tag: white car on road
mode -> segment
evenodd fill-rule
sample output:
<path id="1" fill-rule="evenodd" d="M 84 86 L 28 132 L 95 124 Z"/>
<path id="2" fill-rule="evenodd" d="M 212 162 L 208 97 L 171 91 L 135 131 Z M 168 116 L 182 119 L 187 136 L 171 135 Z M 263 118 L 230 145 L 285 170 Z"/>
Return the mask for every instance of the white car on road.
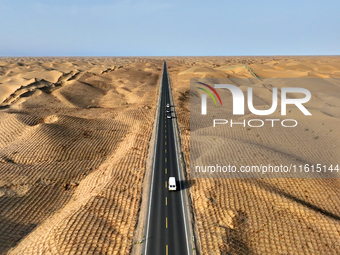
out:
<path id="1" fill-rule="evenodd" d="M 169 177 L 169 183 L 168 188 L 169 186 L 169 191 L 174 190 L 176 191 L 177 189 L 176 185 L 176 181 L 175 177 Z"/>

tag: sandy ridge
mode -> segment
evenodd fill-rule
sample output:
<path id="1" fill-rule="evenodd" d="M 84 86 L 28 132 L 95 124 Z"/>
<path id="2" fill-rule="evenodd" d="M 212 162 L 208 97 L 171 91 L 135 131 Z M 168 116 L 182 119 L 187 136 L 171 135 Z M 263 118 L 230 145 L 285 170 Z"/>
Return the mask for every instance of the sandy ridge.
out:
<path id="1" fill-rule="evenodd" d="M 128 254 L 132 246 L 132 239 L 135 228 L 145 167 L 145 161 L 154 113 L 158 75 L 162 64 L 160 60 L 102 58 L 42 59 L 7 59 L 2 62 L 8 63 L 7 69 L 14 68 L 20 69 L 25 66 L 43 69 L 55 68 L 66 74 L 56 81 L 57 85 L 46 81 L 47 87 L 30 86 L 34 92 L 22 97 L 23 87 L 18 91 L 16 99 L 0 110 L 0 174 L 0 226 L 0 253 L 21 254 L 34 254 L 117 253 Z M 124 94 L 117 92 L 118 85 L 123 91 L 131 91 Z"/>

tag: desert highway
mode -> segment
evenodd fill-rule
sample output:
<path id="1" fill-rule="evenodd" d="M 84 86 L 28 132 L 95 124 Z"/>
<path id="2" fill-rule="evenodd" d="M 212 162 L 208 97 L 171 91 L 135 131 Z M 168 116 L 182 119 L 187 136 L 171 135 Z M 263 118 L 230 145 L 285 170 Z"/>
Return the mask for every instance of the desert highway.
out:
<path id="1" fill-rule="evenodd" d="M 147 217 L 144 250 L 143 254 L 154 255 L 159 255 L 163 254 L 176 255 L 192 254 L 192 249 L 190 240 L 187 207 L 184 197 L 183 184 L 183 179 L 178 167 L 178 155 L 175 142 L 173 124 L 174 118 L 173 107 L 170 101 L 167 67 L 164 61 L 161 89 L 158 123 L 158 129 L 156 135 L 154 166 L 152 171 L 149 204 Z M 168 181 L 169 177 L 175 177 L 177 181 L 177 191 L 168 191 Z M 171 110 L 171 118 L 167 118 L 167 109 Z M 165 106 L 169 103 L 170 107 Z"/>

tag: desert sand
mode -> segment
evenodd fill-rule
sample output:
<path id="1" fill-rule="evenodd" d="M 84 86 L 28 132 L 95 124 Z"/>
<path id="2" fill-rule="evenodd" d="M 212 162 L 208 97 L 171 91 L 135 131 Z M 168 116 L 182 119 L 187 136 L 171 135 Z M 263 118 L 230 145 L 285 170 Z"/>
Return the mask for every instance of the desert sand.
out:
<path id="1" fill-rule="evenodd" d="M 199 239 L 201 254 L 340 254 L 340 179 L 319 178 L 315 179 L 296 178 L 292 179 L 281 178 L 265 179 L 238 179 L 214 178 L 196 178 L 190 171 L 190 134 L 203 135 L 204 145 L 198 153 L 203 162 L 209 158 L 217 161 L 224 158 L 235 159 L 241 155 L 241 160 L 256 163 L 280 160 L 300 162 L 315 162 L 326 159 L 334 163 L 340 163 L 339 139 L 340 135 L 340 84 L 336 79 L 340 77 L 340 57 L 293 57 L 279 57 L 200 57 L 172 58 L 167 61 L 177 113 L 186 167 L 189 176 L 190 190 L 195 220 L 195 231 Z M 253 128 L 223 129 L 226 139 L 218 144 L 213 137 L 208 136 L 207 127 L 200 129 L 190 129 L 190 97 L 201 95 L 196 91 L 190 91 L 190 78 L 224 78 L 232 80 L 236 78 L 255 79 L 253 90 L 256 96 L 256 109 L 264 108 L 271 104 L 271 95 L 265 85 L 270 83 L 270 78 L 326 78 L 332 82 L 321 84 L 311 81 L 308 88 L 311 92 L 312 100 L 305 105 L 312 113 L 314 122 L 302 117 L 296 107 L 289 108 L 290 117 L 299 119 L 299 126 L 295 129 L 289 129 L 284 132 L 275 132 L 271 128 L 264 132 Z M 276 112 L 274 117 L 279 117 Z"/>
<path id="2" fill-rule="evenodd" d="M 133 243 L 133 236 L 136 227 L 145 169 L 145 161 L 154 122 L 159 80 L 162 66 L 162 60 L 136 58 L 1 58 L 0 63 L 0 240 L 0 254 L 129 254 Z"/>
<path id="3" fill-rule="evenodd" d="M 146 188 L 148 179 L 146 163 L 155 116 L 159 79 L 162 66 L 161 58 L 0 58 L 0 254 L 129 254 L 133 249 L 136 238 L 143 234 L 143 228 L 136 230 L 142 195 L 147 199 Z M 336 179 L 209 179 L 194 178 L 190 172 L 190 133 L 201 130 L 190 130 L 190 98 L 197 92 L 190 92 L 190 78 L 254 78 L 254 74 L 262 80 L 273 78 L 340 78 L 340 57 L 174 57 L 166 58 L 175 102 L 195 222 L 195 231 L 201 254 L 338 254 L 340 249 L 340 181 Z M 311 146 L 290 146 L 293 141 L 280 136 L 277 141 L 285 146 L 277 147 L 275 156 L 280 159 L 282 155 L 296 154 L 301 159 L 312 162 L 331 148 L 335 150 L 331 157 L 338 159 L 340 133 L 339 129 L 340 107 L 339 101 L 340 89 L 333 83 L 324 88 L 315 83 L 309 86 L 314 99 L 307 104 L 320 125 L 315 125 L 301 119 L 298 132 L 292 136 L 299 140 L 302 131 L 303 137 Z M 269 142 L 275 133 L 269 132 L 264 136 L 254 130 L 247 130 L 229 133 L 228 145 L 241 149 L 245 158 L 253 157 L 253 149 L 267 147 L 267 151 L 271 149 Z M 261 87 L 261 82 L 254 85 L 258 106 L 266 107 L 270 102 L 268 91 Z M 293 108 L 291 114 L 300 118 Z"/>

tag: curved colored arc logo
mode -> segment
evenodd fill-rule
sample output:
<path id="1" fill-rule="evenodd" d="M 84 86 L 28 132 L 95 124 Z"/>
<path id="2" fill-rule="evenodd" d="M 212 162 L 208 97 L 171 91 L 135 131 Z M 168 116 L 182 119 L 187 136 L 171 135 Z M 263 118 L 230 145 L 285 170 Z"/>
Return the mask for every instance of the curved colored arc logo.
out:
<path id="1" fill-rule="evenodd" d="M 200 82 L 196 82 L 207 87 L 215 93 L 219 100 L 222 107 L 222 102 L 220 97 L 216 90 L 214 88 L 207 84 Z"/>
<path id="2" fill-rule="evenodd" d="M 213 100 L 215 104 L 216 105 L 217 105 L 215 99 L 211 93 L 207 90 L 199 87 L 197 87 L 197 88 L 202 90 L 206 92 L 206 93 L 210 95 Z"/>

